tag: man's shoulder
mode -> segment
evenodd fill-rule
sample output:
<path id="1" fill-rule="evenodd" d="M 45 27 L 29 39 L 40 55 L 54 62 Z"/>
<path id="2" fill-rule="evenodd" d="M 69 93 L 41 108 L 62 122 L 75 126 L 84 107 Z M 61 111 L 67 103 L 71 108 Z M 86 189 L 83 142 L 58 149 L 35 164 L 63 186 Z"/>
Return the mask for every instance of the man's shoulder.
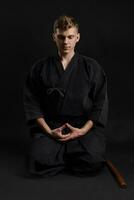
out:
<path id="1" fill-rule="evenodd" d="M 103 67 L 97 60 L 91 57 L 90 57 L 84 55 L 80 55 L 80 57 L 82 61 L 82 63 L 84 63 L 85 68 L 87 72 L 90 76 L 91 73 L 93 77 L 103 76 L 107 77 L 107 76 Z"/>
<path id="2" fill-rule="evenodd" d="M 91 57 L 81 54 L 79 54 L 80 58 L 88 62 L 92 62 L 96 60 L 95 59 Z"/>
<path id="3" fill-rule="evenodd" d="M 96 59 L 85 55 L 79 54 L 80 58 L 85 65 L 89 68 L 95 70 L 101 70 L 102 68 L 102 67 L 98 61 Z"/>
<path id="4" fill-rule="evenodd" d="M 48 57 L 43 57 L 39 59 L 38 58 L 35 62 L 34 60 L 33 68 L 34 66 L 37 67 L 35 66 L 40 66 L 48 64 L 49 62 L 52 58 L 52 56 L 46 56 Z"/>
<path id="5" fill-rule="evenodd" d="M 30 71 L 34 73 L 39 73 L 40 72 L 47 67 L 52 59 L 52 56 L 46 56 L 48 57 L 43 57 L 39 59 L 38 59 L 35 61 L 34 62 L 30 68 Z"/>

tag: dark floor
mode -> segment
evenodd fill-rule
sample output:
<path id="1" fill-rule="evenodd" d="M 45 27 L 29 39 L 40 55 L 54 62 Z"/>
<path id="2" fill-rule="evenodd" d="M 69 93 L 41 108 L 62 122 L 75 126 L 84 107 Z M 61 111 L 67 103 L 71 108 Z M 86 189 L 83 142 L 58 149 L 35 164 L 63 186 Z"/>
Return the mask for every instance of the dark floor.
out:
<path id="1" fill-rule="evenodd" d="M 134 196 L 134 155 L 133 157 L 134 150 L 133 143 L 127 142 L 108 143 L 107 148 L 107 157 L 112 160 L 112 161 L 124 176 L 128 185 L 128 189 L 121 189 L 118 185 L 106 166 L 102 173 L 97 176 L 93 177 L 77 177 L 70 175 L 64 174 L 60 174 L 56 176 L 51 178 L 39 179 L 31 179 L 24 176 L 24 164 L 25 158 L 24 156 L 28 145 L 24 142 L 17 142 L 13 143 L 11 142 L 2 142 L 1 147 L 0 155 L 1 159 L 0 170 L 0 200 L 16 199 L 19 200 L 33 200 L 37 199 L 50 200 L 54 199 L 59 200 L 75 200 L 111 200 L 115 199 L 124 200 L 132 200 Z"/>

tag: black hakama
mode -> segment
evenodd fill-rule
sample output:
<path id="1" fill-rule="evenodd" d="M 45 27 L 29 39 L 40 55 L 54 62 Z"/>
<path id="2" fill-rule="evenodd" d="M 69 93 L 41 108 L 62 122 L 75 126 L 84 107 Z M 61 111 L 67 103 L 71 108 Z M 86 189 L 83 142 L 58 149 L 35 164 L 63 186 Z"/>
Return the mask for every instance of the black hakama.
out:
<path id="1" fill-rule="evenodd" d="M 24 88 L 24 107 L 27 125 L 29 126 L 31 135 L 31 142 L 29 154 L 30 173 L 49 176 L 54 175 L 64 170 L 67 170 L 73 173 L 81 175 L 91 175 L 99 171 L 104 165 L 106 159 L 105 156 L 105 144 L 106 146 L 104 132 L 107 121 L 108 109 L 107 86 L 107 80 L 106 75 L 103 69 L 94 59 L 75 53 L 66 70 L 63 69 L 59 56 L 54 56 L 43 59 L 34 64 L 27 75 Z M 62 142 L 50 137 L 41 130 L 36 123 L 35 118 L 43 117 L 51 129 L 59 127 L 65 123 L 70 123 L 73 127 L 81 128 L 88 120 L 92 120 L 94 124 L 93 128 L 87 133 L 85 135 L 70 141 Z"/>

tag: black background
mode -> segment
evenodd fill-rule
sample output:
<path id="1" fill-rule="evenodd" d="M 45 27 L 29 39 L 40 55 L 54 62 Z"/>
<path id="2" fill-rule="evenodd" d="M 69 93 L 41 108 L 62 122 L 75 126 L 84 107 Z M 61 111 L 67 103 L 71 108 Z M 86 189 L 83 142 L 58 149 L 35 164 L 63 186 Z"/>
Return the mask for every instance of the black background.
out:
<path id="1" fill-rule="evenodd" d="M 85 1 L 81 2 L 73 1 L 31 1 L 11 1 L 7 1 L 1 2 L 0 9 L 0 20 L 1 24 L 0 31 L 0 90 L 0 94 L 1 127 L 0 125 L 1 132 L 0 137 L 4 140 L 18 140 L 28 133 L 25 132 L 25 120 L 22 99 L 22 91 L 26 73 L 35 61 L 52 53 L 55 52 L 55 46 L 52 40 L 53 21 L 61 14 L 68 14 L 74 16 L 78 21 L 80 25 L 81 39 L 77 48 L 80 53 L 95 58 L 103 67 L 107 75 L 108 79 L 109 111 L 109 121 L 114 122 L 116 119 L 119 123 L 114 126 L 118 129 L 124 125 L 127 133 L 119 134 L 117 140 L 132 140 L 133 138 L 132 131 L 127 131 L 133 121 L 134 113 L 134 98 L 133 77 L 134 69 L 133 52 L 134 42 L 133 19 L 133 3 L 120 1 Z M 117 135 L 110 130 L 109 130 L 108 136 L 112 139 Z M 125 126 L 127 120 L 128 126 Z"/>
<path id="2" fill-rule="evenodd" d="M 134 47 L 134 32 L 133 28 L 134 8 L 134 3 L 127 1 L 99 1 L 94 0 L 90 1 L 58 1 L 46 0 L 38 1 L 6 0 L 0 2 L 0 123 L 0 156 L 2 160 L 0 164 L 0 174 L 2 183 L 0 189 L 0 195 L 5 199 L 31 199 L 41 199 L 41 197 L 51 199 L 70 199 L 76 197 L 76 199 L 96 199 L 117 199 L 128 200 L 133 198 L 133 172 L 134 166 L 133 153 L 134 127 L 133 129 L 134 119 L 134 63 L 133 59 Z M 128 183 L 129 189 L 124 192 L 120 190 L 106 171 L 100 177 L 93 179 L 78 179 L 67 177 L 61 177 L 39 182 L 25 179 L 19 174 L 23 171 L 24 161 L 24 155 L 27 151 L 29 134 L 25 122 L 22 98 L 23 86 L 26 75 L 28 71 L 35 61 L 56 51 L 52 38 L 53 21 L 62 14 L 73 15 L 78 21 L 80 25 L 81 39 L 78 45 L 78 51 L 82 54 L 89 56 L 97 60 L 103 67 L 107 75 L 108 81 L 109 111 L 109 118 L 106 130 L 106 134 L 108 141 L 108 154 L 124 173 Z"/>
<path id="3" fill-rule="evenodd" d="M 104 1 L 90 1 L 81 3 L 65 1 L 64 3 L 59 1 L 54 2 L 50 1 L 5 1 L 0 7 L 1 35 L 0 40 L 0 63 L 1 65 L 0 70 L 1 79 L 0 77 L 1 105 L 1 120 L 3 129 L 11 127 L 12 131 L 14 127 L 18 128 L 21 124 L 23 120 L 22 91 L 23 84 L 26 73 L 31 66 L 36 60 L 53 53 L 55 47 L 52 40 L 52 29 L 54 20 L 60 15 L 65 13 L 66 14 L 73 15 L 78 21 L 80 25 L 81 40 L 78 46 L 78 49 L 81 53 L 94 58 L 103 66 L 108 78 L 108 90 L 110 109 L 109 119 L 116 120 L 125 119 L 123 120 L 133 119 L 134 113 L 134 108 L 133 104 L 134 100 L 133 77 L 133 49 L 134 45 L 133 26 L 133 3 L 114 2 Z M 4 137 L 10 137 L 12 133 L 6 134 L 8 135 L 3 134 Z M 17 133 L 12 135 L 13 138 L 18 135 Z"/>

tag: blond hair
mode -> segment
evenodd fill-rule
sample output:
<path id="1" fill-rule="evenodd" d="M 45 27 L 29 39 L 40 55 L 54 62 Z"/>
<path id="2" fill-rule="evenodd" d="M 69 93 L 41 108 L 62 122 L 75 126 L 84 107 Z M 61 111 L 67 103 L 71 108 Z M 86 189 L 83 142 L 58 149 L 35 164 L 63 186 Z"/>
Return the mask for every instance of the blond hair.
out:
<path id="1" fill-rule="evenodd" d="M 55 33 L 57 29 L 64 30 L 66 30 L 73 27 L 76 27 L 79 32 L 79 26 L 77 22 L 74 18 L 75 17 L 64 15 L 61 16 L 55 20 L 53 28 L 53 30 Z"/>

